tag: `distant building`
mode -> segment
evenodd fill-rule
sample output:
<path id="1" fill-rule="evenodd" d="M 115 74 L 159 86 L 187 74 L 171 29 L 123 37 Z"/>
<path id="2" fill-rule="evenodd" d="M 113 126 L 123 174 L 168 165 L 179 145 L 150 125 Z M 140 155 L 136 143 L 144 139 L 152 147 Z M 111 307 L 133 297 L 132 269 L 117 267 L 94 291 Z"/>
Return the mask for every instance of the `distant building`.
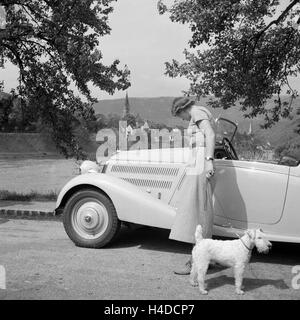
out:
<path id="1" fill-rule="evenodd" d="M 256 147 L 257 150 L 259 150 L 259 154 L 260 160 L 265 161 L 273 161 L 275 158 L 275 153 L 270 143 L 268 141 L 266 145 L 261 145 Z"/>
<path id="2" fill-rule="evenodd" d="M 170 141 L 170 142 L 174 142 L 175 141 L 174 136 L 178 136 L 176 135 L 181 134 L 181 130 L 180 129 L 176 127 L 177 128 L 173 128 L 171 132 L 170 139 L 169 137 Z"/>
<path id="3" fill-rule="evenodd" d="M 135 123 L 135 128 L 138 128 L 143 126 L 143 122 L 139 120 L 136 120 Z"/>
<path id="4" fill-rule="evenodd" d="M 141 126 L 141 129 L 146 131 L 150 129 L 149 125 L 147 121 L 146 120 L 143 126 Z"/>
<path id="5" fill-rule="evenodd" d="M 135 134 L 135 130 L 130 126 L 132 125 L 128 125 L 126 128 L 126 136 L 127 138 L 130 134 L 131 135 Z"/>

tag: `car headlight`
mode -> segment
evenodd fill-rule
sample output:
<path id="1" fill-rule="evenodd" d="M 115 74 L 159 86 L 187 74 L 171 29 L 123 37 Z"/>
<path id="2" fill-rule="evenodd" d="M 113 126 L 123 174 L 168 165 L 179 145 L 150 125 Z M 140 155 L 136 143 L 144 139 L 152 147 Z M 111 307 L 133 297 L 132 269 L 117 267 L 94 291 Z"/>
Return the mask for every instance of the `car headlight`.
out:
<path id="1" fill-rule="evenodd" d="M 80 172 L 80 174 L 93 173 L 98 173 L 103 171 L 100 171 L 100 166 L 95 162 L 91 162 L 93 161 L 85 160 L 81 165 L 79 170 Z"/>

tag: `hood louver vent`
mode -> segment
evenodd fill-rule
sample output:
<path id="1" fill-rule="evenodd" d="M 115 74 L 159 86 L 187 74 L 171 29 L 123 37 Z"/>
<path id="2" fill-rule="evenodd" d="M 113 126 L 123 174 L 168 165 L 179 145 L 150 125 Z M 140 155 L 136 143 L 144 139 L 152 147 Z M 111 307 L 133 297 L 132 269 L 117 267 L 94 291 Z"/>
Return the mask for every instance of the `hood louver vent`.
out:
<path id="1" fill-rule="evenodd" d="M 179 171 L 179 168 L 172 168 L 156 167 L 136 166 L 117 165 L 113 165 L 111 169 L 111 172 L 121 173 L 138 174 L 152 175 L 165 176 L 177 176 Z"/>
<path id="2" fill-rule="evenodd" d="M 126 178 L 125 178 L 120 178 L 135 185 L 141 187 L 145 187 L 159 189 L 171 189 L 172 185 L 172 182 L 170 181 L 155 180 L 145 179 Z"/>

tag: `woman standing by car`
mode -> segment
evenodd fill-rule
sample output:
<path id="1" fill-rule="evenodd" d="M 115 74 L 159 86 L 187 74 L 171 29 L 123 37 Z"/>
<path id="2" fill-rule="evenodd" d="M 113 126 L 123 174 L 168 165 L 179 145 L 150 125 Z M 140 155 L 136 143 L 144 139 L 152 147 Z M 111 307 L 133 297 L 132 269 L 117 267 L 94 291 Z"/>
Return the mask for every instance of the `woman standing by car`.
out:
<path id="1" fill-rule="evenodd" d="M 201 223 L 204 238 L 211 238 L 212 234 L 213 220 L 212 190 L 211 188 L 210 179 L 215 173 L 214 163 L 215 133 L 213 127 L 213 118 L 209 110 L 204 107 L 196 105 L 196 101 L 186 97 L 174 99 L 171 111 L 173 115 L 185 120 L 189 121 L 188 133 L 190 137 L 190 148 L 191 154 L 190 159 L 179 197 L 179 203 L 176 216 L 169 238 L 175 240 L 190 243 L 195 243 L 194 233 L 197 225 Z M 189 274 L 191 269 L 191 257 L 183 268 L 173 271 L 177 274 Z"/>

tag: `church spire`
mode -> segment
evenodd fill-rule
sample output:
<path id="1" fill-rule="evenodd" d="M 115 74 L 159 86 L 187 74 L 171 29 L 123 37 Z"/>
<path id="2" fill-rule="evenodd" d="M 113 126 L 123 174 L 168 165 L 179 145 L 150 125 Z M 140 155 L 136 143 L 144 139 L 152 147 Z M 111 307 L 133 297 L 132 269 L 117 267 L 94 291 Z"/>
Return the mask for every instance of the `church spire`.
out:
<path id="1" fill-rule="evenodd" d="M 249 130 L 248 131 L 248 135 L 251 135 L 252 133 L 252 121 L 250 120 Z"/>
<path id="2" fill-rule="evenodd" d="M 124 117 L 129 114 L 130 114 L 130 105 L 128 96 L 128 92 L 126 92 L 125 103 L 124 107 L 123 116 Z"/>

